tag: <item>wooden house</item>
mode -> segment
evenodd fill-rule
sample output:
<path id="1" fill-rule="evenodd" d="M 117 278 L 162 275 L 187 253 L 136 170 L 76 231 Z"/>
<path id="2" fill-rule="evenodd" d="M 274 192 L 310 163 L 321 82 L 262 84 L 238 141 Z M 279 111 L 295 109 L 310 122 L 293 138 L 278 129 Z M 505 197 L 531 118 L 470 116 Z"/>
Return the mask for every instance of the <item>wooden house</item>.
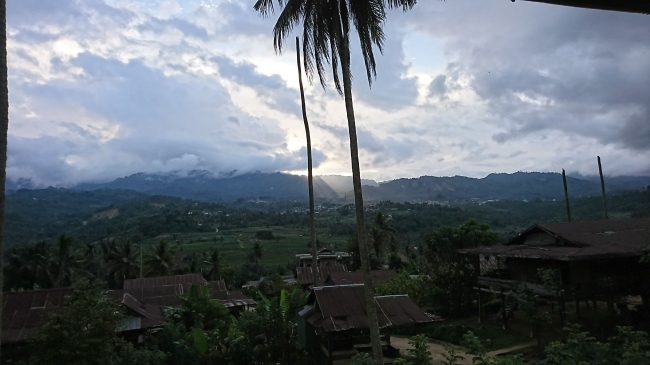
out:
<path id="1" fill-rule="evenodd" d="M 315 287 L 309 297 L 306 306 L 299 312 L 298 329 L 298 341 L 309 353 L 315 365 L 330 365 L 347 361 L 359 352 L 371 352 L 371 345 L 368 333 L 369 324 L 366 309 L 364 286 L 360 284 L 353 285 L 343 285 Z M 390 335 L 387 330 L 393 326 L 431 322 L 429 316 L 418 307 L 408 295 L 395 295 L 393 296 L 375 296 L 375 303 L 377 310 L 379 327 L 384 332 L 381 336 L 385 359 L 385 363 L 392 363 L 392 359 L 399 357 L 399 351 L 390 344 Z"/>
<path id="2" fill-rule="evenodd" d="M 363 284 L 363 271 L 358 271 L 356 272 L 331 272 L 325 281 L 325 285 L 340 285 L 359 284 Z M 390 280 L 397 277 L 398 275 L 396 271 L 392 269 L 386 270 L 374 270 L 370 271 L 372 282 L 382 282 Z"/>
<path id="3" fill-rule="evenodd" d="M 497 258 L 497 269 L 481 273 L 477 280 L 479 292 L 497 289 L 501 294 L 511 290 L 531 290 L 547 300 L 555 300 L 563 307 L 565 302 L 571 300 L 587 300 L 608 302 L 609 311 L 614 312 L 614 303 L 625 296 L 641 296 L 643 304 L 639 312 L 648 322 L 650 307 L 650 264 L 641 264 L 640 259 L 650 243 L 650 219 L 631 219 L 627 220 L 614 220 L 536 224 L 503 245 L 460 250 L 463 254 L 475 256 L 475 261 L 478 273 L 481 258 Z M 554 286 L 543 283 L 541 274 L 550 269 L 556 273 L 557 279 Z M 504 310 L 503 316 L 504 326 L 508 326 Z M 579 305 L 575 306 L 579 316 Z"/>

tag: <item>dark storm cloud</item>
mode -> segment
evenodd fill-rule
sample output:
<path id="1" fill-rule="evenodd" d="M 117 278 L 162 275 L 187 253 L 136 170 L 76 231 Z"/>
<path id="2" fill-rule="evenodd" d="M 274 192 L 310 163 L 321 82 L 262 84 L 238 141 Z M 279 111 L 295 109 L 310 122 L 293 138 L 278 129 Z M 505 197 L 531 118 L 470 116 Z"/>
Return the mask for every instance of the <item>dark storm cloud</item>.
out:
<path id="1" fill-rule="evenodd" d="M 650 115 L 647 107 L 650 100 L 650 25 L 647 16 L 559 7 L 542 4 L 481 2 L 437 4 L 408 14 L 414 27 L 447 39 L 446 52 L 457 55 L 460 70 L 471 77 L 471 88 L 487 105 L 489 114 L 485 120 L 493 120 L 500 131 L 494 133 L 493 140 L 502 143 L 534 133 L 555 130 L 568 134 L 593 138 L 603 143 L 636 150 L 650 150 L 650 138 L 645 126 L 650 125 Z M 444 91 L 450 75 L 439 75 L 429 86 L 430 95 L 436 95 Z M 459 22 L 460 13 L 465 17 Z"/>
<path id="2" fill-rule="evenodd" d="M 39 183 L 48 184 L 52 183 L 65 184 L 83 179 L 99 179 L 143 171 L 153 172 L 187 171 L 199 168 L 217 173 L 236 169 L 241 172 L 261 170 L 268 171 L 302 169 L 306 163 L 301 151 L 287 152 L 283 132 L 273 123 L 247 115 L 232 104 L 225 89 L 215 81 L 210 83 L 190 75 L 167 76 L 137 60 L 125 63 L 85 53 L 70 61 L 73 65 L 83 69 L 84 73 L 75 80 L 50 82 L 46 84 L 9 85 L 18 91 L 15 96 L 20 101 L 22 95 L 29 95 L 30 109 L 37 113 L 44 124 L 57 125 L 66 131 L 57 138 L 49 136 L 30 138 L 12 137 L 9 151 L 9 174 L 11 178 L 28 177 Z M 56 106 L 60 107 L 81 108 L 121 127 L 116 136 L 106 137 L 111 129 L 88 125 L 46 112 Z M 322 152 L 314 150 L 314 166 L 318 166 L 327 158 Z M 20 116 L 11 120 L 20 123 Z M 30 148 L 39 153 L 29 153 Z M 234 124 L 232 115 L 237 116 Z"/>

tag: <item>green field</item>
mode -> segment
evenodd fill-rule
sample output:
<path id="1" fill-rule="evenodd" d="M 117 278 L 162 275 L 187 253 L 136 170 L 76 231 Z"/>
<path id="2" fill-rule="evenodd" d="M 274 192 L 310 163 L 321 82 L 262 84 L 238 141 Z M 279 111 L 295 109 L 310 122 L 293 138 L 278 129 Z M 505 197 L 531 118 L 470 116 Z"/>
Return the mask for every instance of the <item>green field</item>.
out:
<path id="1" fill-rule="evenodd" d="M 194 253 L 202 253 L 217 247 L 224 256 L 224 265 L 236 265 L 245 262 L 247 254 L 256 241 L 261 243 L 264 248 L 264 254 L 262 260 L 262 264 L 267 267 L 274 267 L 295 261 L 295 255 L 301 253 L 309 253 L 309 229 L 275 226 L 265 227 L 266 226 L 223 230 L 218 232 L 204 233 L 195 232 L 187 233 L 166 233 L 154 238 L 145 240 L 145 251 L 149 245 L 158 242 L 161 238 L 173 242 L 177 242 L 179 255 L 183 256 Z M 349 236 L 339 235 L 330 235 L 325 228 L 322 233 L 316 235 L 319 242 L 319 247 L 327 247 L 344 251 L 347 246 Z M 257 239 L 255 234 L 259 231 L 271 231 L 276 239 L 266 240 Z"/>

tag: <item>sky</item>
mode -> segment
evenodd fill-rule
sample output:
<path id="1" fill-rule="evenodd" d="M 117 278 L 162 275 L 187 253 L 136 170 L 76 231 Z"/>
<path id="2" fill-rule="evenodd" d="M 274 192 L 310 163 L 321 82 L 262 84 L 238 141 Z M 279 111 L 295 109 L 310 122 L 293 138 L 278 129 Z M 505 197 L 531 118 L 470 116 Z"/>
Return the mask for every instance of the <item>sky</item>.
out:
<path id="1" fill-rule="evenodd" d="M 272 30 L 276 14 L 264 19 L 253 10 L 253 0 L 7 0 L 7 18 L 10 115 L 7 170 L 8 180 L 30 180 L 34 186 L 70 186 L 83 182 L 104 182 L 139 172 L 183 175 L 193 170 L 207 170 L 218 176 L 258 171 L 306 174 L 305 132 L 301 115 L 294 43 L 288 43 L 280 55 L 273 48 Z M 352 41 L 353 88 L 362 177 L 382 181 L 403 177 L 462 175 L 481 178 L 492 172 L 546 171 L 588 175 L 598 174 L 596 156 L 601 156 L 605 175 L 650 175 L 650 16 L 505 0 L 420 0 L 412 11 L 390 10 L 387 15 L 383 55 L 377 50 L 377 77 L 369 88 L 357 41 Z M 305 85 L 307 112 L 310 123 L 315 174 L 351 175 L 348 133 L 344 102 L 330 82 L 324 90 L 316 80 Z"/>

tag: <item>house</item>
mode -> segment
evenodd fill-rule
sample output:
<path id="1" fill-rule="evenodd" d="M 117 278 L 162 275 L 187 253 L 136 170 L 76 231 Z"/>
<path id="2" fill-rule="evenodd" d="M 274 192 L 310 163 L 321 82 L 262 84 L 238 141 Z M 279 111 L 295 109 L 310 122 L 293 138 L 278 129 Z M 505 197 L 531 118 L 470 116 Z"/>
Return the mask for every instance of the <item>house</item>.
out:
<path id="1" fill-rule="evenodd" d="M 313 271 L 311 266 L 307 267 L 297 267 L 296 270 L 297 281 L 300 285 L 302 289 L 306 289 L 310 287 L 314 284 L 314 278 Z M 324 283 L 327 278 L 331 273 L 338 272 L 347 272 L 348 270 L 346 265 L 333 264 L 335 265 L 329 265 L 318 268 L 318 284 Z"/>
<path id="2" fill-rule="evenodd" d="M 528 1 L 559 5 L 592 9 L 598 9 L 646 14 L 650 14 L 650 3 L 645 0 L 525 0 Z"/>
<path id="3" fill-rule="evenodd" d="M 359 284 L 363 284 L 363 272 L 358 271 L 356 272 L 334 272 L 330 273 L 325 281 L 325 285 L 338 285 Z M 398 275 L 396 271 L 392 269 L 387 270 L 373 270 L 370 272 L 372 281 L 375 282 L 382 282 L 390 280 L 397 277 Z"/>
<path id="4" fill-rule="evenodd" d="M 235 313 L 249 309 L 255 304 L 254 300 L 250 299 L 240 292 L 232 291 L 228 291 L 224 281 L 221 280 L 209 282 L 205 280 L 201 274 L 188 274 L 184 275 L 131 279 L 124 281 L 124 289 L 109 291 L 109 296 L 116 298 L 121 298 L 123 293 L 127 293 L 142 302 L 150 305 L 172 307 L 180 308 L 182 304 L 180 298 L 186 295 L 189 291 L 192 284 L 196 284 L 200 288 L 209 284 L 211 298 L 216 300 L 230 309 Z"/>
<path id="5" fill-rule="evenodd" d="M 315 287 L 309 297 L 307 303 L 299 313 L 298 326 L 298 341 L 310 354 L 316 364 L 329 365 L 337 361 L 349 359 L 359 352 L 371 352 L 371 345 L 368 330 L 369 326 L 366 311 L 366 304 L 364 286 L 360 284 L 342 285 Z M 415 324 L 431 322 L 430 318 L 413 301 L 408 295 L 396 295 L 392 296 L 376 296 L 375 300 L 380 330 L 384 332 L 381 336 L 382 346 L 386 363 L 399 356 L 399 351 L 390 344 L 389 327 L 410 324 Z"/>
<path id="6" fill-rule="evenodd" d="M 650 264 L 640 264 L 640 259 L 650 242 L 650 219 L 629 219 L 559 223 L 546 223 L 534 225 L 503 245 L 460 250 L 460 253 L 474 256 L 478 272 L 482 257 L 496 258 L 498 268 L 480 274 L 477 279 L 479 291 L 491 291 L 494 287 L 500 294 L 512 290 L 531 290 L 544 299 L 559 303 L 563 314 L 564 303 L 571 300 L 576 301 L 576 310 L 579 316 L 578 301 L 587 300 L 607 302 L 610 313 L 614 313 L 614 303 L 617 299 L 632 295 L 642 297 L 642 304 L 638 313 L 639 318 L 650 322 Z M 558 281 L 555 288 L 551 289 L 543 284 L 539 273 L 546 269 L 556 270 Z M 503 311 L 503 324 L 507 327 L 507 317 Z M 501 297 L 505 304 L 505 295 Z"/>
<path id="7" fill-rule="evenodd" d="M 46 322 L 48 313 L 62 306 L 65 298 L 72 292 L 72 288 L 65 288 L 63 289 L 53 289 L 3 293 L 2 302 L 2 336 L 1 340 L 2 350 L 2 359 L 4 364 L 9 360 L 14 362 L 25 360 L 29 357 L 26 346 L 27 342 L 32 339 L 36 331 Z"/>
<path id="8" fill-rule="evenodd" d="M 335 252 L 327 248 L 323 248 L 318 251 L 317 256 L 317 262 L 319 267 L 331 266 L 336 265 L 347 265 L 352 256 L 346 252 Z M 307 254 L 296 254 L 297 263 L 297 267 L 312 267 L 312 257 L 311 252 Z"/>

